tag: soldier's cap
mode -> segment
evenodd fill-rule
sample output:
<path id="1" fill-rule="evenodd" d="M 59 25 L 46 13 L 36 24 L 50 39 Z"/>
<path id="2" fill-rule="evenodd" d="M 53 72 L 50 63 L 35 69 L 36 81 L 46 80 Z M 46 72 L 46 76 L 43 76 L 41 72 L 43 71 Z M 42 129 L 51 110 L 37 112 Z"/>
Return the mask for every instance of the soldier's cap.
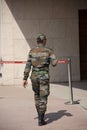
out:
<path id="1" fill-rule="evenodd" d="M 46 35 L 44 34 L 39 34 L 37 37 L 37 41 L 40 40 L 42 40 L 40 41 L 46 40 Z"/>

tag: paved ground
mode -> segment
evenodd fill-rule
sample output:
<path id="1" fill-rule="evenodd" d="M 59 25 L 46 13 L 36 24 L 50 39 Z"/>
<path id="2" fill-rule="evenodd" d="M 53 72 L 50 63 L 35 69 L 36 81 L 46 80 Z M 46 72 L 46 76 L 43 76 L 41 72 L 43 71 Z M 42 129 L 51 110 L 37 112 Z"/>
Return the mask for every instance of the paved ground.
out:
<path id="1" fill-rule="evenodd" d="M 87 83 L 74 83 L 73 86 L 74 86 L 73 90 L 74 94 L 74 101 L 79 100 L 80 104 L 70 105 L 65 105 L 65 102 L 69 100 L 69 89 L 67 86 L 67 84 L 56 84 L 58 85 L 51 84 L 51 93 L 49 97 L 48 103 L 48 107 L 45 118 L 47 120 L 48 124 L 44 126 L 40 127 L 37 124 L 37 114 L 34 106 L 33 97 L 33 93 L 31 89 L 31 85 L 29 85 L 27 89 L 22 88 L 22 86 L 14 86 L 16 87 L 10 86 L 0 86 L 0 130 L 39 130 L 37 129 L 44 130 L 87 130 L 87 100 L 87 92 L 85 88 L 86 88 Z M 83 89 L 81 88 L 83 85 Z"/>

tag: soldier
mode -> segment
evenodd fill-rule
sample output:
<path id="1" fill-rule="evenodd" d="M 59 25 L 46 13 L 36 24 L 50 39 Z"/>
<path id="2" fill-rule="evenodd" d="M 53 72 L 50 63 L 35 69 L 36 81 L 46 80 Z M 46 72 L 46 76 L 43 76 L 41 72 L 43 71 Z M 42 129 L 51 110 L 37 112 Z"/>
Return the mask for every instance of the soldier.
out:
<path id="1" fill-rule="evenodd" d="M 39 34 L 37 38 L 37 42 L 38 46 L 30 50 L 27 61 L 24 72 L 23 84 L 24 88 L 26 88 L 27 82 L 27 80 L 32 66 L 31 80 L 32 84 L 32 88 L 34 92 L 35 104 L 38 115 L 38 125 L 41 126 L 46 124 L 46 120 L 45 122 L 44 117 L 47 107 L 47 100 L 49 93 L 50 95 L 49 84 L 49 66 L 51 62 L 52 66 L 56 66 L 57 64 L 57 59 L 52 49 L 49 48 L 45 46 L 46 44 L 46 36 L 43 34 Z"/>

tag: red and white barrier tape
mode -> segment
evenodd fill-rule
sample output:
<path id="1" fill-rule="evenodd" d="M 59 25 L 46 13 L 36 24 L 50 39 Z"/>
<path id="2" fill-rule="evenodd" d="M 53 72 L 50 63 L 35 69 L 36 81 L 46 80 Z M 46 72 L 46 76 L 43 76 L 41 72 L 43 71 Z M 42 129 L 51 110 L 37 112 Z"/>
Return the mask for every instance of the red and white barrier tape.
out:
<path id="1" fill-rule="evenodd" d="M 26 64 L 26 61 L 0 61 L 0 64 Z M 58 60 L 59 65 L 60 64 L 64 64 L 69 62 L 67 59 L 65 60 Z"/>
<path id="2" fill-rule="evenodd" d="M 0 61 L 0 64 L 25 64 L 27 62 L 25 61 Z"/>
<path id="3" fill-rule="evenodd" d="M 58 63 L 61 64 L 68 63 L 70 61 L 66 60 L 58 60 Z"/>

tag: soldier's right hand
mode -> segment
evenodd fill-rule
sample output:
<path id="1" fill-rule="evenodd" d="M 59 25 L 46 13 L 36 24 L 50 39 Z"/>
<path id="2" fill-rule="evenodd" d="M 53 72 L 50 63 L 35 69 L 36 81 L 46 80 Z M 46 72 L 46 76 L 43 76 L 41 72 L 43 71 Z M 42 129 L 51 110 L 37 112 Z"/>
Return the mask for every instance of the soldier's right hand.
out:
<path id="1" fill-rule="evenodd" d="M 28 83 L 27 80 L 23 80 L 23 87 L 26 88 Z"/>

